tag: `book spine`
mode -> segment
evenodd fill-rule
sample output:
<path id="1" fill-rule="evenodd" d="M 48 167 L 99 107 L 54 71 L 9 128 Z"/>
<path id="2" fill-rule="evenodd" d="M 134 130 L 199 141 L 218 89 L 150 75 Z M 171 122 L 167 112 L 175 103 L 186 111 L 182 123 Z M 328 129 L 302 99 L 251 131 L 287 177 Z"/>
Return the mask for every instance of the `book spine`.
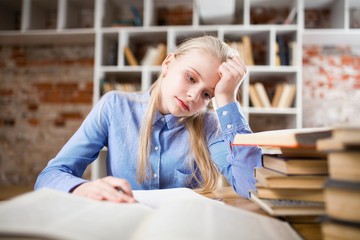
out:
<path id="1" fill-rule="evenodd" d="M 127 47 L 124 47 L 125 56 L 127 61 L 128 61 L 129 65 L 133 66 L 137 66 L 139 65 L 133 53 L 130 48 L 126 46 Z"/>

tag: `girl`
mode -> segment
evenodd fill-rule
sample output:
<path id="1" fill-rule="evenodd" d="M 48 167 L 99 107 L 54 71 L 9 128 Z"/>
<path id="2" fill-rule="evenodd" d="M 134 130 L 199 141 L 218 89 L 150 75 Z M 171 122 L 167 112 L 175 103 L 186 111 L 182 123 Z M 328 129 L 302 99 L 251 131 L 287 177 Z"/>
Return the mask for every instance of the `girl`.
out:
<path id="1" fill-rule="evenodd" d="M 163 61 L 161 74 L 149 90 L 142 93 L 126 93 L 115 91 L 105 94 L 86 118 L 81 126 L 57 155 L 38 176 L 35 188 L 48 187 L 95 199 L 119 202 L 135 202 L 131 189 L 154 189 L 184 187 L 199 188 L 204 192 L 215 190 L 220 174 L 224 175 L 237 193 L 244 197 L 248 197 L 248 190 L 255 190 L 254 168 L 261 166 L 261 149 L 257 147 L 231 147 L 235 134 L 252 133 L 236 99 L 237 91 L 247 71 L 237 52 L 215 37 L 205 36 L 191 39 L 182 44 Z M 100 151 L 105 145 L 108 149 L 107 164 L 107 177 L 89 182 L 81 178 L 87 166 L 96 159 Z M 214 96 L 217 109 L 215 113 L 207 110 L 207 106 Z"/>

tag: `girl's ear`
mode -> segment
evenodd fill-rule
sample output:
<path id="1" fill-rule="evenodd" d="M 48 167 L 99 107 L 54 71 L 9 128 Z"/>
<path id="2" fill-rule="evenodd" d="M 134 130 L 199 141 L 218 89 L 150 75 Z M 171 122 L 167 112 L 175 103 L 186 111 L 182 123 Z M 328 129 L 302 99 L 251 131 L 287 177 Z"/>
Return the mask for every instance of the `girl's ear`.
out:
<path id="1" fill-rule="evenodd" d="M 164 77 L 167 73 L 168 69 L 168 67 L 171 61 L 175 58 L 174 53 L 169 53 L 165 59 L 162 63 L 162 74 Z"/>

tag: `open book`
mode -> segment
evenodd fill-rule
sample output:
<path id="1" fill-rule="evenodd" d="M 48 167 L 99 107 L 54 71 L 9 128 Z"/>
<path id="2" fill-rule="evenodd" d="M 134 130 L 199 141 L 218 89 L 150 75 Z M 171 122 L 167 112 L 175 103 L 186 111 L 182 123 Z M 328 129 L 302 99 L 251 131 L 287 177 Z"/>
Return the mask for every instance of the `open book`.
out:
<path id="1" fill-rule="evenodd" d="M 277 239 L 300 239 L 296 232 L 285 222 L 220 203 L 197 194 L 191 189 L 176 189 L 135 192 L 135 196 L 140 202 L 133 204 L 121 204 L 96 201 L 57 191 L 44 189 L 22 195 L 6 202 L 0 203 L 0 239 L 12 237 L 22 238 L 73 239 L 169 239 Z M 148 203 L 156 208 L 148 207 Z"/>

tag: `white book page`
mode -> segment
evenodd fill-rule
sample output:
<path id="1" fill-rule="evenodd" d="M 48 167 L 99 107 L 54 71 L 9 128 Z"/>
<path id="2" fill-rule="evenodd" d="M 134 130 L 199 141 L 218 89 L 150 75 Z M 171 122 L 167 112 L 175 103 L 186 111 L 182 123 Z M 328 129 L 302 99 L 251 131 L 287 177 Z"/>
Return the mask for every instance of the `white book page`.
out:
<path id="1" fill-rule="evenodd" d="M 156 214 L 151 215 L 141 223 L 133 239 L 136 240 L 180 240 L 184 239 L 189 240 L 197 240 L 201 239 L 212 240 L 224 239 L 229 240 L 250 239 L 257 240 L 289 240 L 287 239 L 297 240 L 301 239 L 297 233 L 292 229 L 288 223 L 269 217 L 247 211 L 227 205 L 209 201 L 184 199 L 170 202 L 163 205 L 157 210 Z"/>
<path id="2" fill-rule="evenodd" d="M 203 196 L 190 189 L 186 188 L 174 188 L 170 189 L 148 190 L 135 190 L 133 191 L 134 197 L 137 201 L 143 204 L 155 209 L 158 208 L 165 203 L 181 199 L 189 199 L 206 201 L 216 201 L 208 198 Z M 224 202 L 220 202 L 217 201 L 215 202 L 222 203 Z"/>
<path id="3" fill-rule="evenodd" d="M 21 236 L 42 236 L 66 239 L 116 239 L 120 237 L 124 239 L 129 239 L 141 221 L 149 214 L 154 212 L 152 209 L 141 204 L 123 204 L 107 202 L 102 202 L 84 198 L 69 194 L 46 189 L 42 189 L 0 204 L 0 236 L 8 235 Z"/>

